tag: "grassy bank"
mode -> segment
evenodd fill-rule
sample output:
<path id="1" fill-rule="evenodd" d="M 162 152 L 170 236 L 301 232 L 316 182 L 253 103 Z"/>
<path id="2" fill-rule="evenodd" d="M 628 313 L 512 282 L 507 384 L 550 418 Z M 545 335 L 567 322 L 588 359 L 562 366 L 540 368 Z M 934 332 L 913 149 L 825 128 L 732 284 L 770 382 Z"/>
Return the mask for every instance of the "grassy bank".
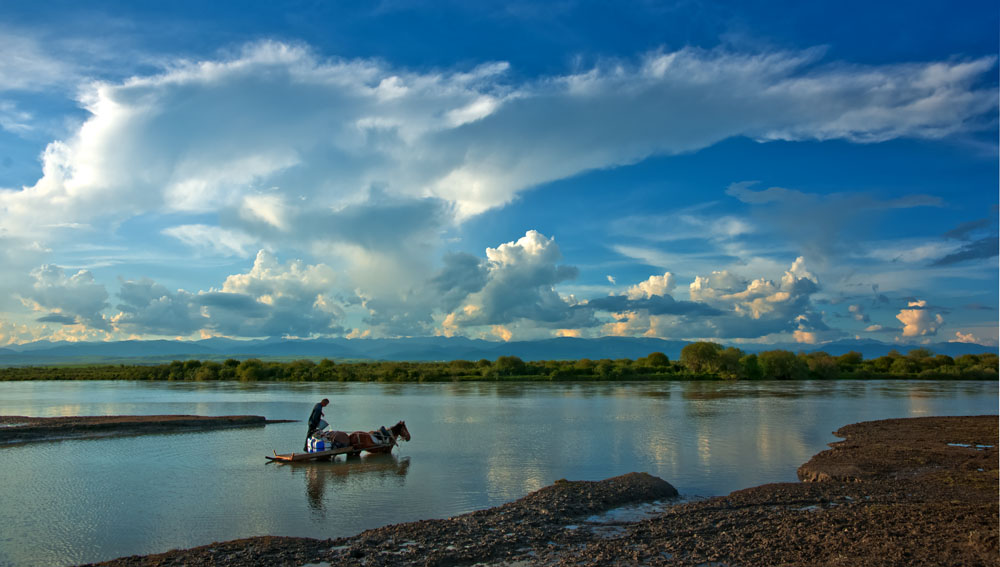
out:
<path id="1" fill-rule="evenodd" d="M 525 381 L 727 380 L 876 379 L 925 379 L 998 380 L 998 357 L 993 353 L 952 357 L 933 353 L 926 349 L 914 349 L 904 355 L 894 351 L 885 356 L 866 360 L 859 353 L 853 352 L 835 357 L 822 352 L 797 354 L 783 350 L 747 354 L 736 348 L 724 348 L 713 343 L 693 343 L 682 351 L 680 360 L 673 361 L 658 351 L 640 359 L 565 360 L 525 361 L 513 356 L 503 356 L 494 360 L 435 362 L 345 362 L 300 360 L 285 362 L 255 359 L 215 361 L 186 360 L 154 365 L 37 366 L 0 369 L 0 380 L 132 380 L 155 381 L 271 381 L 294 382 L 332 381 L 352 382 Z"/>

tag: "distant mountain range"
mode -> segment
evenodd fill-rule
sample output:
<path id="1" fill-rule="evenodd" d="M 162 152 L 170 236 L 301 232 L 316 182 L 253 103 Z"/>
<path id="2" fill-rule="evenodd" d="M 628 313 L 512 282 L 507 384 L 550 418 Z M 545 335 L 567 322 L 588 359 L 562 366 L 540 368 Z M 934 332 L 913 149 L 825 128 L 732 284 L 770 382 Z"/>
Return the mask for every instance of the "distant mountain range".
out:
<path id="1" fill-rule="evenodd" d="M 690 343 L 651 338 L 607 337 L 594 339 L 558 338 L 531 341 L 497 342 L 459 337 L 423 337 L 394 339 L 346 339 L 342 338 L 301 340 L 284 339 L 238 340 L 218 338 L 195 341 L 160 340 L 104 342 L 57 342 L 41 341 L 0 348 L 0 366 L 87 364 L 147 364 L 190 359 L 211 360 L 257 358 L 281 360 L 329 358 L 339 360 L 436 361 L 494 359 L 500 356 L 513 355 L 528 361 L 535 360 L 625 358 L 636 359 L 654 352 L 662 352 L 672 359 L 678 359 L 682 348 Z M 918 346 L 892 344 L 871 340 L 845 340 L 821 345 L 788 344 L 738 345 L 747 352 L 782 349 L 798 352 L 823 351 L 835 356 L 855 350 L 867 359 L 882 356 L 894 349 L 904 353 Z M 936 343 L 922 346 L 937 354 L 958 355 L 997 352 L 997 347 L 966 343 Z"/>

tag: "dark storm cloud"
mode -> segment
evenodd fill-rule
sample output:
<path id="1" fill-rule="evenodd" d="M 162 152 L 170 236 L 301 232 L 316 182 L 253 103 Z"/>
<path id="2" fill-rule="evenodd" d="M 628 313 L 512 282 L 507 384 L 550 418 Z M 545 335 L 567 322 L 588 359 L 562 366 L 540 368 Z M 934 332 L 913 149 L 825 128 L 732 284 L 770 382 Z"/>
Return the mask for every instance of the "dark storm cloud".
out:
<path id="1" fill-rule="evenodd" d="M 55 313 L 53 313 L 37 318 L 36 321 L 42 322 L 61 323 L 59 324 L 69 325 L 76 324 L 77 321 L 75 317 L 71 317 Z"/>
<path id="2" fill-rule="evenodd" d="M 432 287 L 440 296 L 443 309 L 447 312 L 456 309 L 469 294 L 480 291 L 486 285 L 488 274 L 487 267 L 482 259 L 470 254 L 462 253 L 451 253 L 444 256 L 444 267 L 430 282 Z"/>
<path id="3" fill-rule="evenodd" d="M 966 261 L 986 259 L 994 257 L 998 255 L 998 247 L 1000 247 L 1000 239 L 996 235 L 971 242 L 963 246 L 957 251 L 951 254 L 945 256 L 929 264 L 936 267 L 952 265 Z"/>

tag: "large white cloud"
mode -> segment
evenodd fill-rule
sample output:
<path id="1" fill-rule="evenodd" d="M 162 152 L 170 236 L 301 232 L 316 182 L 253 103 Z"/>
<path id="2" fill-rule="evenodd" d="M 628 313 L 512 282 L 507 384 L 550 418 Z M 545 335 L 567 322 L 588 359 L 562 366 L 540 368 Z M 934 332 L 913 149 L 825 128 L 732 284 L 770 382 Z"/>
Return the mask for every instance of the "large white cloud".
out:
<path id="1" fill-rule="evenodd" d="M 908 308 L 900 310 L 896 318 L 904 325 L 902 335 L 904 337 L 912 337 L 931 336 L 936 335 L 937 331 L 943 324 L 944 320 L 941 314 L 934 314 L 927 307 L 927 302 L 924 300 L 916 300 L 908 302 Z"/>
<path id="2" fill-rule="evenodd" d="M 177 62 L 159 75 L 138 76 L 121 83 L 96 83 L 81 98 L 91 116 L 71 139 L 52 143 L 44 154 L 43 176 L 33 187 L 0 193 L 4 224 L 19 232 L 37 230 L 42 222 L 86 222 L 93 217 L 131 215 L 151 210 L 208 211 L 228 208 L 273 212 L 278 203 L 306 199 L 312 207 L 341 207 L 357 200 L 373 185 L 407 197 L 436 197 L 454 204 L 460 215 L 472 214 L 507 202 L 520 190 L 586 170 L 636 162 L 652 154 L 695 150 L 731 136 L 791 140 L 842 138 L 867 142 L 901 136 L 936 137 L 979 126 L 983 115 L 996 106 L 994 90 L 976 84 L 994 65 L 993 59 L 871 67 L 817 66 L 818 52 L 739 53 L 691 49 L 646 55 L 637 65 L 614 60 L 584 72 L 516 84 L 503 80 L 506 64 L 488 64 L 466 72 L 408 72 L 374 61 L 321 59 L 304 47 L 265 42 L 251 45 L 235 57 L 215 61 Z"/>
<path id="3" fill-rule="evenodd" d="M 241 257 L 262 246 L 337 267 L 343 302 L 360 301 L 368 313 L 368 323 L 388 334 L 426 332 L 436 316 L 447 312 L 464 325 L 505 323 L 536 317 L 541 325 L 592 324 L 588 310 L 577 308 L 552 287 L 573 275 L 546 258 L 535 264 L 527 242 L 519 258 L 504 259 L 514 248 L 497 247 L 482 265 L 451 266 L 457 284 L 438 297 L 429 281 L 446 282 L 431 270 L 442 246 L 442 233 L 469 216 L 509 202 L 525 189 L 590 170 L 634 163 L 652 155 L 693 151 L 734 135 L 765 141 L 842 139 L 865 142 L 906 136 L 934 138 L 989 125 L 996 104 L 995 87 L 980 84 L 996 64 L 992 59 L 873 66 L 823 65 L 820 51 L 747 53 L 692 49 L 650 53 L 633 61 L 607 61 L 579 72 L 519 82 L 502 61 L 464 70 L 411 71 L 378 61 L 323 58 L 303 46 L 270 41 L 252 44 L 232 55 L 204 61 L 171 61 L 160 73 L 83 85 L 80 101 L 89 116 L 69 137 L 50 143 L 42 155 L 42 175 L 32 187 L 0 189 L 0 234 L 8 273 L 0 292 L 27 288 L 26 275 L 40 254 L 63 243 L 104 237 L 127 219 L 148 215 L 177 222 L 157 230 L 205 253 Z M 1 90 L 49 84 L 57 69 L 45 58 L 32 79 L 30 65 L 8 61 L 0 64 Z M 128 303 L 120 324 L 152 329 L 150 303 Z M 744 235 L 753 228 L 738 217 L 704 226 L 722 238 Z M 204 328 L 200 318 L 215 305 L 207 295 L 196 309 L 179 309 L 177 328 L 187 312 L 190 328 Z M 521 309 L 494 290 L 513 289 L 519 277 L 530 286 Z M 258 320 L 253 329 L 222 322 L 222 307 L 216 306 L 215 324 L 226 332 L 276 330 Z M 478 315 L 456 310 L 469 294 L 477 294 Z M 190 306 L 194 292 L 160 294 Z M 318 332 L 326 323 L 316 320 L 294 331 Z M 24 119 L 8 103 L 7 122 Z M 660 310 L 677 310 L 664 299 L 655 299 Z M 754 308 L 759 312 L 769 307 L 762 294 Z M 134 292 L 152 285 L 136 279 Z M 260 298 L 241 291 L 221 293 Z"/>
<path id="4" fill-rule="evenodd" d="M 648 279 L 633 286 L 628 289 L 627 294 L 629 299 L 636 299 L 649 298 L 653 296 L 661 296 L 670 294 L 676 286 L 676 282 L 673 274 L 669 272 L 665 272 L 662 276 L 654 275 L 649 277 Z"/>
<path id="5" fill-rule="evenodd" d="M 337 276 L 331 267 L 322 264 L 308 265 L 300 261 L 292 261 L 282 264 L 270 253 L 260 250 L 249 272 L 229 276 L 220 289 L 193 293 L 182 290 L 174 292 L 149 279 L 122 282 L 117 313 L 112 319 L 115 329 L 126 333 L 186 336 L 196 332 L 204 334 L 249 337 L 338 335 L 344 330 L 338 323 L 344 313 L 339 301 L 332 295 Z"/>
<path id="6" fill-rule="evenodd" d="M 645 305 L 638 301 L 591 300 L 589 305 L 615 312 L 615 320 L 603 327 L 607 334 L 687 338 L 756 339 L 774 334 L 785 333 L 802 342 L 815 342 L 835 337 L 839 332 L 831 330 L 814 310 L 810 297 L 820 289 L 818 279 L 806 269 L 804 259 L 799 257 L 778 281 L 762 278 L 747 280 L 727 270 L 716 271 L 706 276 L 696 276 L 689 287 L 690 301 L 675 301 L 666 295 L 655 305 Z"/>
<path id="7" fill-rule="evenodd" d="M 22 301 L 36 311 L 51 311 L 40 319 L 45 322 L 68 324 L 80 324 L 99 329 L 109 329 L 108 324 L 102 312 L 108 305 L 108 295 L 104 286 L 96 282 L 91 272 L 83 269 L 68 277 L 61 267 L 50 265 L 44 265 L 30 272 L 34 280 L 31 288 L 22 295 Z"/>
<path id="8" fill-rule="evenodd" d="M 457 328 L 505 325 L 526 320 L 538 326 L 549 328 L 571 328 L 594 325 L 592 315 L 586 310 L 574 309 L 575 301 L 560 295 L 555 288 L 557 284 L 575 278 L 579 271 L 574 267 L 556 264 L 562 257 L 554 238 L 549 238 L 532 229 L 519 239 L 486 250 L 485 281 L 480 289 L 468 295 L 459 308 L 449 313 L 444 323 L 446 332 L 454 332 Z M 458 281 L 468 281 L 481 266 L 469 264 L 467 278 L 454 278 Z"/>

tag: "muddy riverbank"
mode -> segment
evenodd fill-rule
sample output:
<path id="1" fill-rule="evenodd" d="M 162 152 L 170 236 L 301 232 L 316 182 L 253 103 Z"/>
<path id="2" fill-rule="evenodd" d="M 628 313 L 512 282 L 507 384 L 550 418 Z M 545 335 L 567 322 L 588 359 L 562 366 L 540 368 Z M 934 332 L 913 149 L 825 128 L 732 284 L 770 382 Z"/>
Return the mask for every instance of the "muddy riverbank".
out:
<path id="1" fill-rule="evenodd" d="M 0 446 L 30 442 L 76 439 L 199 431 L 239 427 L 255 427 L 275 423 L 284 423 L 290 420 L 269 420 L 261 416 L 205 416 L 183 415 L 156 415 L 152 416 L 79 416 L 46 418 L 18 416 L 0 416 Z"/>
<path id="2" fill-rule="evenodd" d="M 114 566 L 305 564 L 356 565 L 707 565 L 937 565 L 998 566 L 998 416 L 897 419 L 848 425 L 835 433 L 844 438 L 803 465 L 798 472 L 803 482 L 770 484 L 733 492 L 726 496 L 666 506 L 650 518 L 639 521 L 618 521 L 601 513 L 628 505 L 671 498 L 677 492 L 665 481 L 639 472 L 596 482 L 561 481 L 509 504 L 448 519 L 423 521 L 380 527 L 351 537 L 328 540 L 301 538 L 257 537 L 153 555 L 126 557 L 103 564 Z"/>

